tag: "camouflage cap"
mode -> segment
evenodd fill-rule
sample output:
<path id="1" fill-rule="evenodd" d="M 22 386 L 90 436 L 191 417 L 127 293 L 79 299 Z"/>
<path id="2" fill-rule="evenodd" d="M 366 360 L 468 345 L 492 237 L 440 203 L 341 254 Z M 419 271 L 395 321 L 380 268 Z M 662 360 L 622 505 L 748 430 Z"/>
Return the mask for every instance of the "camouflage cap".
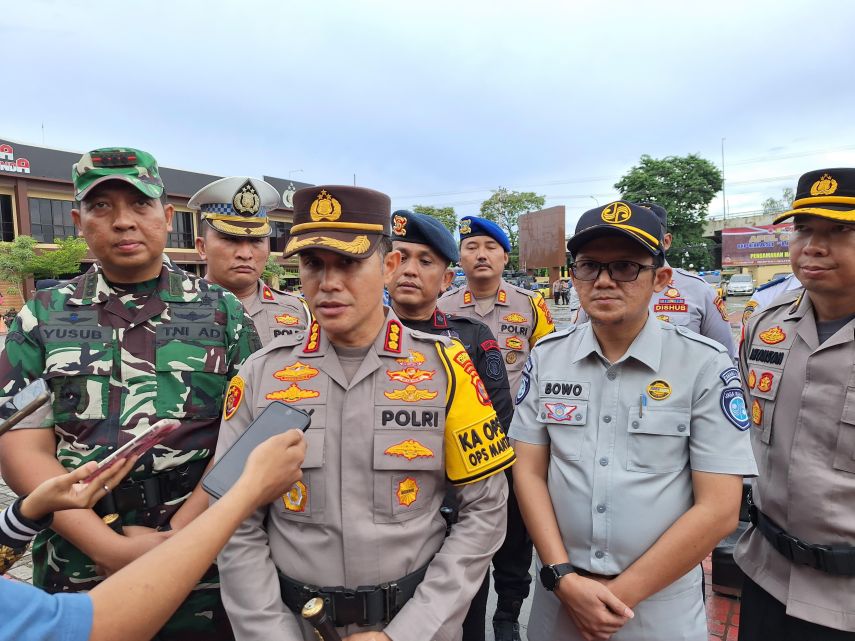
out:
<path id="1" fill-rule="evenodd" d="M 268 217 L 268 211 L 277 208 L 280 204 L 279 194 L 273 186 L 261 179 L 241 176 L 223 178 L 207 185 L 195 193 L 188 202 L 188 207 L 201 211 L 201 218 L 209 226 L 222 234 L 239 237 L 265 237 L 270 235 L 271 227 Z"/>
<path id="2" fill-rule="evenodd" d="M 131 148 L 102 148 L 85 153 L 72 168 L 72 179 L 75 191 L 75 198 L 82 201 L 93 187 L 110 180 L 121 180 L 132 185 L 144 194 L 152 198 L 160 198 L 165 190 L 155 158 L 146 152 Z"/>

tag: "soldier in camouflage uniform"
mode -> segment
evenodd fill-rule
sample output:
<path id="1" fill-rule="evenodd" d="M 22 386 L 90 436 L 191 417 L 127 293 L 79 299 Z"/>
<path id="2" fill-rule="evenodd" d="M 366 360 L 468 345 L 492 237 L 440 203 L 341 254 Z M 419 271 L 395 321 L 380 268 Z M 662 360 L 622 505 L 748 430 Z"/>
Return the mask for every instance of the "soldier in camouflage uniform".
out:
<path id="1" fill-rule="evenodd" d="M 74 510 L 57 515 L 52 528 L 39 535 L 33 547 L 34 584 L 51 592 L 90 590 L 104 574 L 116 571 L 169 537 L 169 528 L 179 529 L 204 509 L 208 502 L 197 484 L 216 444 L 220 411 L 227 381 L 260 343 L 252 323 L 233 294 L 182 271 L 162 255 L 174 208 L 163 204 L 164 188 L 153 156 L 131 149 L 100 149 L 84 155 L 71 171 L 80 208 L 71 215 L 98 261 L 86 273 L 61 287 L 37 292 L 11 326 L 0 362 L 0 386 L 5 394 L 13 394 L 32 379 L 43 375 L 53 392 L 52 412 L 39 429 L 14 429 L 0 438 L 0 463 L 7 481 L 20 495 L 31 490 L 43 480 L 93 460 L 100 460 L 158 419 L 175 418 L 183 421 L 180 429 L 140 458 L 127 480 L 116 487 L 92 510 Z M 216 570 L 214 566 L 156 638 L 187 641 L 229 639 L 232 633 L 220 600 Z M 119 514 L 110 527 L 100 516 Z"/>
<path id="2" fill-rule="evenodd" d="M 310 314 L 304 301 L 299 297 L 275 289 L 260 280 L 270 253 L 269 235 L 272 229 L 266 213 L 279 205 L 279 194 L 273 186 L 257 178 L 243 177 L 226 177 L 205 186 L 190 198 L 188 206 L 201 211 L 202 235 L 196 239 L 196 248 L 201 258 L 207 261 L 206 280 L 228 289 L 240 299 L 254 323 L 264 346 L 278 336 L 296 334 L 305 330 L 309 324 Z"/>

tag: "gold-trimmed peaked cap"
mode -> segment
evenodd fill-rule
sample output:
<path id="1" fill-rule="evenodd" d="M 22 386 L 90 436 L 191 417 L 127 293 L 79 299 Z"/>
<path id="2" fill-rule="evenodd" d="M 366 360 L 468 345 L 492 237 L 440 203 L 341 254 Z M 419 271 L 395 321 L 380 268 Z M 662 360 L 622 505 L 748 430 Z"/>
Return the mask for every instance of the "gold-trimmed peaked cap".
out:
<path id="1" fill-rule="evenodd" d="M 234 176 L 220 179 L 207 185 L 195 193 L 188 202 L 188 207 L 201 212 L 201 219 L 212 228 L 225 235 L 250 238 L 270 236 L 271 230 L 267 212 L 280 206 L 279 192 L 271 185 L 261 179 L 243 176 Z"/>
<path id="2" fill-rule="evenodd" d="M 855 222 L 855 168 L 834 168 L 817 170 L 805 173 L 798 181 L 795 198 L 791 210 L 782 213 L 775 217 L 774 225 L 797 215 L 811 215 L 844 222 Z"/>
<path id="3" fill-rule="evenodd" d="M 596 238 L 607 235 L 614 235 L 628 237 L 641 245 L 654 256 L 659 256 L 664 254 L 662 242 L 663 229 L 659 218 L 651 209 L 626 201 L 615 201 L 604 206 L 586 211 L 579 219 L 574 234 L 567 243 L 567 248 L 574 257 L 583 245 Z"/>
<path id="4" fill-rule="evenodd" d="M 372 254 L 383 236 L 390 236 L 391 201 L 389 196 L 374 190 L 354 186 L 322 185 L 297 190 L 293 195 L 294 223 L 290 231 L 290 236 L 282 256 L 287 257 L 308 248 L 324 249 L 359 258 L 365 258 Z"/>

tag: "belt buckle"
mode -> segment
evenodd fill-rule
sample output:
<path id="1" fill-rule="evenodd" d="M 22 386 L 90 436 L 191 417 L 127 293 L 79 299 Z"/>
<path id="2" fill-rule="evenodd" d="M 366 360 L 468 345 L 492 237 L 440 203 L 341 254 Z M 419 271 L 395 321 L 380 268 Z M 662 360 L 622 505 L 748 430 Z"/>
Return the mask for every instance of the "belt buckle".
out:
<path id="1" fill-rule="evenodd" d="M 400 593 L 400 590 L 396 582 L 382 584 L 380 587 L 384 595 L 384 606 L 385 610 L 384 615 L 384 623 L 388 624 L 394 617 L 397 613 L 398 603 L 398 597 Z"/>
<path id="2" fill-rule="evenodd" d="M 790 556 L 793 563 L 804 565 L 815 568 L 818 566 L 816 550 L 810 545 L 786 533 L 784 537 L 787 541 L 790 547 Z"/>
<path id="3" fill-rule="evenodd" d="M 326 600 L 330 605 L 330 614 L 332 619 L 337 627 L 345 626 L 351 623 L 356 623 L 360 625 L 366 625 L 367 618 L 366 613 L 365 600 L 363 597 L 361 605 L 356 603 L 358 591 L 340 586 L 322 589 Z"/>

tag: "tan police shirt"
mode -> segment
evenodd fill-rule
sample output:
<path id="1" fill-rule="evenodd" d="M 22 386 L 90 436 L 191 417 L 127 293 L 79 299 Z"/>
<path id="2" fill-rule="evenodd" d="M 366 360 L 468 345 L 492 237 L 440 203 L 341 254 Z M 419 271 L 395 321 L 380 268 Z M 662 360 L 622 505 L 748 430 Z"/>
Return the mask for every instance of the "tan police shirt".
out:
<path id="1" fill-rule="evenodd" d="M 272 288 L 262 281 L 259 281 L 256 295 L 248 300 L 242 301 L 248 314 L 252 319 L 258 333 L 263 346 L 268 345 L 274 338 L 284 335 L 292 335 L 305 331 L 308 326 L 311 315 L 305 303 L 300 297 Z"/>
<path id="2" fill-rule="evenodd" d="M 474 295 L 467 285 L 447 293 L 438 300 L 438 308 L 444 312 L 471 317 L 488 325 L 498 342 L 505 361 L 512 395 L 518 390 L 523 369 L 530 350 L 540 338 L 554 331 L 554 324 L 547 305 L 541 294 L 514 286 L 502 280 L 493 302 L 484 314 L 479 310 Z"/>
<path id="3" fill-rule="evenodd" d="M 818 342 L 816 322 L 810 297 L 799 290 L 781 295 L 765 309 L 751 316 L 739 356 L 752 424 L 752 443 L 761 473 L 753 484 L 753 498 L 759 509 L 788 533 L 810 544 L 855 546 L 855 320 L 851 321 L 820 346 Z M 834 576 L 806 566 L 792 564 L 769 544 L 760 532 L 752 528 L 740 540 L 734 557 L 749 577 L 785 605 L 790 616 L 841 630 L 855 631 L 855 576 Z"/>
<path id="4" fill-rule="evenodd" d="M 255 513 L 238 530 L 219 556 L 223 598 L 238 641 L 278 641 L 314 638 L 282 602 L 276 570 L 293 579 L 315 585 L 354 588 L 396 580 L 430 563 L 426 576 L 415 594 L 384 630 L 395 641 L 459 640 L 462 621 L 505 531 L 507 484 L 503 471 L 515 458 L 481 381 L 460 342 L 407 329 L 388 309 L 386 323 L 349 383 L 334 347 L 315 321 L 304 337 L 284 338 L 252 355 L 230 386 L 216 456 L 220 456 L 271 401 L 278 400 L 310 412 L 313 420 L 306 434 L 308 448 L 301 480 L 279 501 Z M 447 538 L 439 510 L 449 479 L 461 503 L 460 520 Z M 368 629 L 383 629 L 382 624 L 367 629 L 354 626 L 339 631 L 343 636 Z"/>

